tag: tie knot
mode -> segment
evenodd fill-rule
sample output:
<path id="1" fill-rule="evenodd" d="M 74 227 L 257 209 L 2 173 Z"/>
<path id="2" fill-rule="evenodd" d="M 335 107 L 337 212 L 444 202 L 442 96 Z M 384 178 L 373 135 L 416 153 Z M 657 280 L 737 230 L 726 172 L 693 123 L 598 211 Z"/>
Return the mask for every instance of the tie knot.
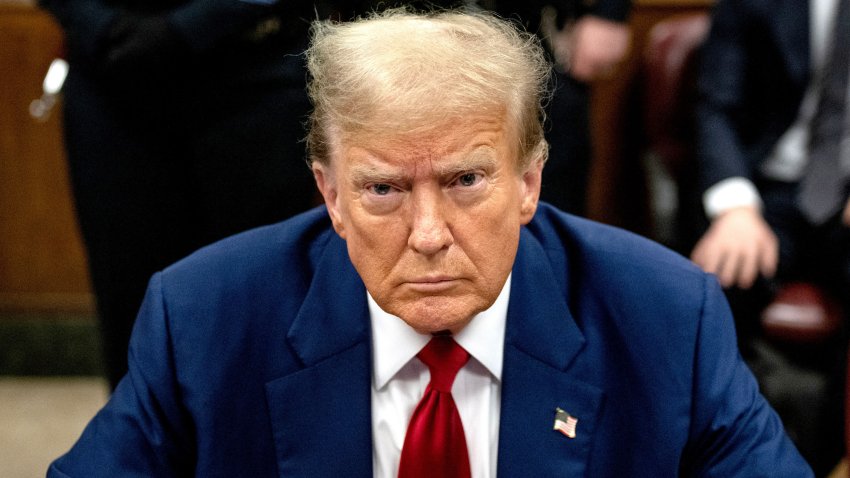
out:
<path id="1" fill-rule="evenodd" d="M 440 392 L 451 393 L 451 388 L 457 373 L 469 359 L 469 353 L 453 340 L 452 336 L 436 336 L 419 352 L 418 357 L 429 369 L 431 377 L 430 386 Z"/>

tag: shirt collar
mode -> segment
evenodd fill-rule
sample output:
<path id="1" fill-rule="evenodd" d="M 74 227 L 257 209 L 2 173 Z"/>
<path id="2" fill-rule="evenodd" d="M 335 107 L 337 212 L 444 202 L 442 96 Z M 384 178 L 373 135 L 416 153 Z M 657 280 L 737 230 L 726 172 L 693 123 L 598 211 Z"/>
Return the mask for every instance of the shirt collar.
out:
<path id="1" fill-rule="evenodd" d="M 370 316 L 373 350 L 372 358 L 373 378 L 376 389 L 381 389 L 427 344 L 432 336 L 419 333 L 399 318 L 382 310 L 367 291 L 367 297 Z M 510 290 L 511 276 L 509 275 L 501 292 L 492 306 L 474 317 L 466 327 L 454 336 L 455 340 L 489 371 L 496 380 L 501 380 L 503 357 L 505 328 Z"/>

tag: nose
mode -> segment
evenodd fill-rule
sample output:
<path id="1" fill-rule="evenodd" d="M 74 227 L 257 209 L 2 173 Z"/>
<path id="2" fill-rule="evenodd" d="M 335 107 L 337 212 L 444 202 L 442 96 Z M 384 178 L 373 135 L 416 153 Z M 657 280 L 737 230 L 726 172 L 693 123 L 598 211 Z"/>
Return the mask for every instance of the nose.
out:
<path id="1" fill-rule="evenodd" d="M 441 204 L 438 192 L 431 191 L 418 194 L 414 194 L 413 215 L 412 225 L 408 243 L 411 248 L 420 254 L 429 255 L 435 254 L 451 245 L 454 241 L 447 221 L 445 208 Z"/>

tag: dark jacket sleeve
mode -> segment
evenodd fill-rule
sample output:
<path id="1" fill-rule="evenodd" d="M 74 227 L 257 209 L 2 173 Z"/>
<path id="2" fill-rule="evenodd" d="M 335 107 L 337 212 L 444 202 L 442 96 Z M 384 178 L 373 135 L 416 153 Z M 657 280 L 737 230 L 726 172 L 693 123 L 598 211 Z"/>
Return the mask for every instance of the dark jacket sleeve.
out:
<path id="1" fill-rule="evenodd" d="M 102 42 L 109 28 L 119 13 L 119 8 L 101 0 L 41 0 L 40 5 L 47 10 L 58 20 L 66 35 L 66 48 L 73 59 L 78 60 L 93 59 L 103 47 Z"/>
<path id="2" fill-rule="evenodd" d="M 737 176 L 757 179 L 760 165 L 770 156 L 777 143 L 799 116 L 800 106 L 811 77 L 809 11 L 805 3 L 794 0 L 720 0 L 716 5 L 712 20 L 712 27 L 702 52 L 703 61 L 698 82 L 699 94 L 697 113 L 698 156 L 702 189 L 706 188 L 728 177 Z"/>
<path id="3" fill-rule="evenodd" d="M 596 16 L 613 21 L 620 22 L 625 22 L 628 18 L 632 3 L 631 0 L 597 0 L 590 8 L 589 13 Z"/>
<path id="4" fill-rule="evenodd" d="M 130 345 L 128 374 L 120 383 L 106 406 L 95 416 L 71 450 L 53 463 L 48 471 L 48 477 L 81 477 L 149 476 L 164 477 L 193 475 L 194 459 L 194 439 L 188 417 L 180 404 L 168 316 L 162 296 L 160 275 L 156 274 L 152 279 L 134 329 Z"/>
<path id="5" fill-rule="evenodd" d="M 534 8 L 538 11 L 546 6 L 551 6 L 555 7 L 559 14 L 560 19 L 566 21 L 585 14 L 589 14 L 613 21 L 618 22 L 625 22 L 629 15 L 632 4 L 632 0 L 598 0 L 587 2 L 579 0 L 542 0 L 537 2 Z M 528 4 L 528 2 L 516 2 L 517 5 Z"/>
<path id="6" fill-rule="evenodd" d="M 261 21 L 275 11 L 275 2 L 232 0 L 207 0 L 187 2 L 168 10 L 158 11 L 151 10 L 142 13 L 165 16 L 173 30 L 184 39 L 194 53 L 203 53 L 226 41 L 248 32 Z M 65 31 L 68 44 L 68 49 L 74 59 L 86 61 L 96 59 L 107 45 L 103 44 L 111 25 L 124 9 L 119 5 L 101 0 L 41 0 L 41 5 L 56 17 Z M 303 2 L 291 2 L 299 4 L 297 8 L 303 10 Z M 290 6 L 289 9 L 294 11 L 295 7 Z"/>
<path id="7" fill-rule="evenodd" d="M 246 33 L 266 17 L 274 13 L 274 2 L 231 0 L 207 0 L 189 2 L 169 13 L 168 17 L 171 23 L 186 41 L 193 51 L 201 53 L 212 49 L 223 42 Z M 290 2 L 299 4 L 304 2 Z"/>
<path id="8" fill-rule="evenodd" d="M 699 99 L 697 114 L 698 154 L 701 190 L 704 190 L 722 180 L 735 176 L 750 178 L 751 174 L 744 153 L 739 134 L 740 121 L 746 106 L 745 92 L 748 56 L 748 51 L 743 30 L 748 22 L 747 14 L 736 0 L 729 1 L 721 0 L 717 5 L 712 20 L 712 27 L 702 52 L 702 62 L 698 81 Z"/>
<path id="9" fill-rule="evenodd" d="M 717 282 L 712 276 L 706 276 L 705 296 L 700 317 L 695 353 L 692 415 L 693 419 L 689 440 L 682 464 L 681 476 L 708 477 L 758 477 L 789 478 L 814 477 L 813 473 L 785 433 L 782 422 L 760 393 L 755 379 L 745 364 L 738 351 L 731 311 Z"/>

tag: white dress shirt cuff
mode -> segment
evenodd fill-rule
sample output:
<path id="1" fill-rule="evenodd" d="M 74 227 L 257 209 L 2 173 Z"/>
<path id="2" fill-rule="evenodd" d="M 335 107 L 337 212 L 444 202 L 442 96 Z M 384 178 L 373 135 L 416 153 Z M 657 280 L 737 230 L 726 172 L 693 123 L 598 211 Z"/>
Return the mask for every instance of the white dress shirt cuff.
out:
<path id="1" fill-rule="evenodd" d="M 754 184 L 748 179 L 741 177 L 732 177 L 719 182 L 709 188 L 703 195 L 703 204 L 706 213 L 709 219 L 713 219 L 725 212 L 734 208 L 746 206 L 753 206 L 761 208 L 762 204 L 760 196 Z"/>

